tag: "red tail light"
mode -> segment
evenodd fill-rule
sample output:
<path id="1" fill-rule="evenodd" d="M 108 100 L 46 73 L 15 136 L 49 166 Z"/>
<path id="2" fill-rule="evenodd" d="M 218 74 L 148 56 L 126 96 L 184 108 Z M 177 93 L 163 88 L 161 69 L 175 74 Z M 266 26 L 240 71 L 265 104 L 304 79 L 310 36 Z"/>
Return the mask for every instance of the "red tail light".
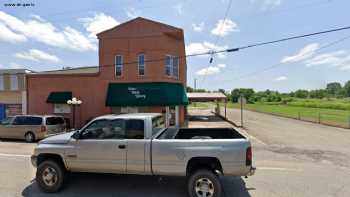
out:
<path id="1" fill-rule="evenodd" d="M 46 132 L 46 127 L 45 126 L 41 126 L 41 132 Z"/>
<path id="2" fill-rule="evenodd" d="M 251 166 L 252 164 L 252 148 L 250 147 L 248 147 L 246 151 L 246 166 Z"/>

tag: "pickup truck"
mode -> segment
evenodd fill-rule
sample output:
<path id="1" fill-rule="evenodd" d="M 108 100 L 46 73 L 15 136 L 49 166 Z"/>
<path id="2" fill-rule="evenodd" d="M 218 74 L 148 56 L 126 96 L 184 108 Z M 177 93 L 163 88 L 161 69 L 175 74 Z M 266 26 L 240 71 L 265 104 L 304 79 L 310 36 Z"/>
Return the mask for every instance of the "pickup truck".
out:
<path id="1" fill-rule="evenodd" d="M 188 176 L 188 192 L 190 197 L 199 196 L 212 197 L 221 196 L 222 190 L 219 176 L 252 176 L 256 170 L 252 165 L 252 150 L 250 141 L 234 128 L 165 128 L 163 115 L 155 113 L 141 113 L 139 114 L 107 115 L 96 118 L 79 130 L 49 137 L 39 142 L 31 158 L 33 166 L 37 167 L 36 180 L 41 189 L 45 192 L 56 192 L 62 188 L 67 172 L 83 172 L 129 174 L 171 176 Z"/>

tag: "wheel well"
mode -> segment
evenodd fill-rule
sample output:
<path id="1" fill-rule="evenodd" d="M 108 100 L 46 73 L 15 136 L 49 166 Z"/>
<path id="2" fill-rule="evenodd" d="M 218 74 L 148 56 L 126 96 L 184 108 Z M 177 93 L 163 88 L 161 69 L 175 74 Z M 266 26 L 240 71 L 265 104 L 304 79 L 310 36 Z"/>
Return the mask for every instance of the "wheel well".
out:
<path id="1" fill-rule="evenodd" d="M 25 136 L 26 135 L 29 133 L 33 134 L 34 138 L 35 136 L 34 132 L 30 131 L 26 131 L 28 132 L 25 132 Z"/>
<path id="2" fill-rule="evenodd" d="M 44 153 L 46 154 L 39 154 L 37 158 L 37 166 L 39 166 L 43 161 L 50 160 L 56 161 L 56 162 L 64 167 L 65 167 L 65 166 L 64 162 L 61 156 L 56 154 L 50 154 Z"/>
<path id="3" fill-rule="evenodd" d="M 188 162 L 186 170 L 186 174 L 189 175 L 195 171 L 199 169 L 208 169 L 213 171 L 218 170 L 223 174 L 223 171 L 222 166 L 219 160 L 220 159 L 218 159 L 214 157 L 193 157 L 195 158 L 191 158 Z"/>

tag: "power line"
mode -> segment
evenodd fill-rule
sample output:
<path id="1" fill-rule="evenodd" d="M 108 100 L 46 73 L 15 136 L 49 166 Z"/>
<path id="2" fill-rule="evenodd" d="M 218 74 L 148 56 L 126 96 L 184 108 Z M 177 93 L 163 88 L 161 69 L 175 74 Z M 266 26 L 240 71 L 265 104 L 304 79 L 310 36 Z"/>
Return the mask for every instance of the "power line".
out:
<path id="1" fill-rule="evenodd" d="M 245 78 L 254 76 L 267 71 L 278 67 L 282 65 L 286 65 L 286 63 L 284 63 L 280 62 L 280 63 L 275 64 L 271 66 L 267 67 L 264 68 L 256 71 L 239 76 L 235 78 L 231 78 L 230 80 L 239 80 Z M 350 38 L 350 36 L 345 36 L 347 37 L 344 37 L 335 41 L 329 43 L 313 51 L 311 51 L 305 54 L 304 56 L 318 52 L 320 52 L 322 50 L 330 47 L 346 40 Z"/>
<path id="2" fill-rule="evenodd" d="M 240 47 L 225 49 L 226 50 L 210 51 L 199 53 L 191 54 L 183 56 L 178 56 L 177 58 L 181 59 L 190 57 L 194 57 L 199 56 L 216 54 L 223 53 L 227 53 L 236 52 L 245 49 L 261 46 L 278 43 L 281 42 L 303 38 L 310 37 L 318 35 L 326 34 L 334 32 L 347 30 L 350 29 L 350 26 L 346 26 L 348 27 L 344 27 L 332 29 L 324 31 L 317 32 L 300 35 L 296 36 L 288 37 L 276 40 L 264 42 L 262 42 L 246 45 Z M 157 59 L 153 59 L 145 60 L 146 64 L 148 62 L 156 62 L 163 61 L 166 59 L 164 58 L 159 58 Z M 132 61 L 130 62 L 126 62 L 122 64 L 124 65 L 132 64 L 136 64 L 139 62 L 137 61 Z M 112 65 L 103 65 L 106 66 L 115 66 L 114 64 Z"/>

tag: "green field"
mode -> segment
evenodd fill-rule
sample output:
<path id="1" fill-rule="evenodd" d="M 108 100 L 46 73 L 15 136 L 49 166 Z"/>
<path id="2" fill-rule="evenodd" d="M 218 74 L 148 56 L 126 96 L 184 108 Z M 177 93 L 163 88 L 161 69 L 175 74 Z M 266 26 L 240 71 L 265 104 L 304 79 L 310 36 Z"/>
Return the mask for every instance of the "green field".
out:
<path id="1" fill-rule="evenodd" d="M 246 104 L 244 108 L 249 110 L 266 113 L 287 117 L 298 119 L 315 122 L 318 122 L 331 125 L 349 128 L 350 126 L 350 110 L 344 110 L 334 109 L 322 107 L 318 108 L 314 107 L 307 107 L 307 105 L 303 105 L 301 101 L 298 101 L 300 106 L 294 105 L 273 103 L 273 104 L 264 103 Z M 233 103 L 229 103 L 228 106 L 230 108 L 241 108 L 238 104 Z M 336 106 L 328 103 L 325 104 L 329 105 Z"/>

